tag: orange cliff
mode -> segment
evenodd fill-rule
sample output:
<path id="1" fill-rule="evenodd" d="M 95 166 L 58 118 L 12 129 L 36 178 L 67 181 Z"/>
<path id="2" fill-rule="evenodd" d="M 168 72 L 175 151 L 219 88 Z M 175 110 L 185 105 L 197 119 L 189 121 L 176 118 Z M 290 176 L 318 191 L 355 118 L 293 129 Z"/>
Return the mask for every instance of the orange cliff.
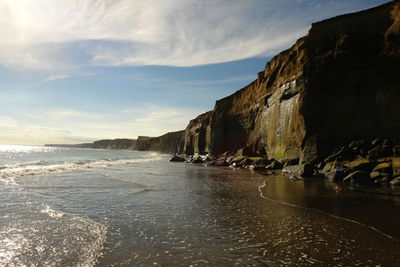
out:
<path id="1" fill-rule="evenodd" d="M 308 34 L 299 40 L 289 49 L 280 53 L 267 63 L 264 71 L 258 73 L 258 79 L 231 95 L 216 102 L 214 109 L 199 116 L 190 122 L 185 131 L 174 134 L 172 138 L 157 138 L 151 141 L 139 138 L 137 145 L 140 147 L 143 140 L 143 150 L 155 150 L 159 147 L 163 147 L 162 140 L 173 143 L 168 146 L 168 152 L 211 154 L 216 155 L 227 152 L 233 154 L 240 149 L 249 155 L 266 155 L 270 158 L 283 159 L 300 159 L 304 163 L 314 162 L 329 154 L 333 148 L 356 139 L 370 139 L 377 137 L 398 139 L 400 135 L 400 39 L 400 1 L 394 1 L 377 7 L 359 12 L 336 17 L 313 24 Z"/>

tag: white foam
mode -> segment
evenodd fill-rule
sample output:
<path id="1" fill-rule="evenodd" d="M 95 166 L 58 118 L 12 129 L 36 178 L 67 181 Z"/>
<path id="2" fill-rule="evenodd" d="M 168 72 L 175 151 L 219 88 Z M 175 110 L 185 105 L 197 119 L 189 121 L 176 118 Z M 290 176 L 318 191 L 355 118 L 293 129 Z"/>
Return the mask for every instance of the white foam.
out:
<path id="1" fill-rule="evenodd" d="M 96 161 L 82 162 L 69 162 L 65 163 L 44 165 L 40 162 L 31 163 L 27 164 L 26 163 L 22 164 L 10 165 L 3 166 L 0 170 L 0 178 L 20 177 L 24 176 L 35 175 L 43 175 L 53 173 L 65 172 L 79 170 L 94 168 L 99 168 L 118 165 L 137 163 L 142 163 L 156 161 L 161 159 L 160 155 L 156 153 L 152 153 L 143 158 L 123 159 L 112 160 L 106 159 Z"/>
<path id="2" fill-rule="evenodd" d="M 46 214 L 51 217 L 54 218 L 60 218 L 64 216 L 64 213 L 60 211 L 57 211 L 51 208 L 49 207 L 51 206 L 45 205 L 44 204 L 44 208 L 39 212 Z"/>

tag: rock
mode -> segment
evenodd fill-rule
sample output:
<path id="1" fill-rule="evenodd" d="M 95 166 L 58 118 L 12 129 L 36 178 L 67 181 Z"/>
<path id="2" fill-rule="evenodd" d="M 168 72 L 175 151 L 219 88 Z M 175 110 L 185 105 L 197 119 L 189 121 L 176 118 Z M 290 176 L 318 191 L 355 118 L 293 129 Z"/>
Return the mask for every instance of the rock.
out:
<path id="1" fill-rule="evenodd" d="M 266 167 L 265 165 L 250 165 L 249 168 L 250 170 L 257 171 L 265 171 Z"/>
<path id="2" fill-rule="evenodd" d="M 186 161 L 185 158 L 175 155 L 176 156 L 174 156 L 168 161 L 173 162 L 184 162 Z"/>
<path id="3" fill-rule="evenodd" d="M 325 162 L 321 162 L 319 163 L 318 163 L 316 167 L 318 171 L 319 170 L 323 170 L 326 165 L 326 163 Z"/>
<path id="4" fill-rule="evenodd" d="M 244 158 L 244 159 L 238 162 L 238 164 L 243 166 L 246 165 L 250 165 L 252 164 L 252 160 L 248 158 Z"/>
<path id="5" fill-rule="evenodd" d="M 390 183 L 393 187 L 394 186 L 400 186 L 400 176 L 395 177 L 392 181 L 391 179 Z"/>
<path id="6" fill-rule="evenodd" d="M 388 176 L 384 176 L 381 180 L 381 183 L 389 183 L 392 179 L 392 178 L 389 174 Z"/>
<path id="7" fill-rule="evenodd" d="M 378 172 L 382 173 L 383 172 L 391 174 L 393 174 L 392 162 L 390 161 L 386 161 L 388 162 L 384 162 L 377 165 L 373 170 L 373 172 Z"/>
<path id="8" fill-rule="evenodd" d="M 295 165 L 283 167 L 283 168 L 282 172 L 287 174 L 291 177 L 299 178 L 308 177 L 313 177 L 314 175 L 314 165 L 310 164 L 303 164 L 301 165 Z"/>
<path id="9" fill-rule="evenodd" d="M 393 147 L 393 156 L 398 157 L 400 156 L 400 145 L 397 145 Z"/>
<path id="10" fill-rule="evenodd" d="M 381 173 L 377 171 L 374 171 L 370 173 L 370 178 L 373 180 L 375 180 L 379 178 L 383 178 L 382 177 Z"/>
<path id="11" fill-rule="evenodd" d="M 333 171 L 333 165 L 329 163 L 325 164 L 324 165 L 324 166 L 321 172 L 324 173 L 328 173 L 332 171 Z"/>
<path id="12" fill-rule="evenodd" d="M 347 147 L 341 147 L 339 151 L 335 152 L 324 160 L 325 163 L 330 162 L 337 161 L 335 160 L 343 161 L 345 160 L 350 161 L 354 159 L 357 155 L 355 151 L 354 150 Z"/>
<path id="13" fill-rule="evenodd" d="M 288 166 L 298 165 L 299 163 L 299 158 L 295 158 L 297 159 L 290 159 L 285 161 L 283 166 L 285 167 Z"/>
<path id="14" fill-rule="evenodd" d="M 304 165 L 300 165 L 300 176 L 303 177 L 312 177 L 314 174 L 314 165 L 310 164 L 302 164 Z"/>
<path id="15" fill-rule="evenodd" d="M 236 155 L 239 156 L 256 156 L 258 155 L 254 152 L 248 147 L 243 147 L 245 148 L 240 148 L 242 149 L 237 150 Z"/>
<path id="16" fill-rule="evenodd" d="M 344 185 L 345 184 L 360 185 L 365 186 L 369 186 L 372 184 L 369 173 L 365 171 L 355 171 L 346 176 L 343 180 Z"/>
<path id="17" fill-rule="evenodd" d="M 269 161 L 267 158 L 258 157 L 260 158 L 255 158 L 257 159 L 253 160 L 253 164 L 256 165 L 263 165 L 265 166 L 271 163 Z"/>
<path id="18" fill-rule="evenodd" d="M 371 142 L 371 146 L 374 147 L 379 145 L 383 143 L 382 142 L 381 138 L 377 138 L 375 139 Z"/>
<path id="19" fill-rule="evenodd" d="M 273 160 L 270 164 L 266 166 L 266 167 L 267 170 L 271 170 L 282 169 L 283 166 L 282 163 L 276 160 Z"/>
<path id="20" fill-rule="evenodd" d="M 205 165 L 209 166 L 222 167 L 226 167 L 231 165 L 226 161 L 227 160 L 222 159 L 218 160 L 212 161 Z"/>
<path id="21" fill-rule="evenodd" d="M 400 175 L 400 158 L 393 158 L 392 161 L 392 167 L 393 175 L 395 176 Z"/>
<path id="22" fill-rule="evenodd" d="M 205 162 L 202 157 L 198 156 L 199 157 L 194 157 L 191 162 L 192 163 L 197 164 L 201 164 Z"/>
<path id="23" fill-rule="evenodd" d="M 331 182 L 339 183 L 343 182 L 344 177 L 345 179 L 345 174 L 343 170 L 333 170 L 333 171 L 325 173 L 324 172 L 324 176 L 328 178 Z"/>
<path id="24" fill-rule="evenodd" d="M 375 167 L 375 166 L 379 164 L 375 161 L 371 161 L 367 159 L 360 159 L 353 161 L 346 164 L 350 170 L 351 172 L 358 171 L 364 171 L 371 172 Z"/>
<path id="25" fill-rule="evenodd" d="M 383 146 L 377 146 L 372 149 L 368 151 L 368 158 L 371 159 L 377 159 L 381 158 L 388 157 L 392 156 L 393 152 L 390 146 L 386 145 L 381 145 Z"/>
<path id="26" fill-rule="evenodd" d="M 359 149 L 361 147 L 365 146 L 365 140 L 355 140 L 351 142 L 348 147 L 354 149 L 354 148 L 358 148 Z"/>

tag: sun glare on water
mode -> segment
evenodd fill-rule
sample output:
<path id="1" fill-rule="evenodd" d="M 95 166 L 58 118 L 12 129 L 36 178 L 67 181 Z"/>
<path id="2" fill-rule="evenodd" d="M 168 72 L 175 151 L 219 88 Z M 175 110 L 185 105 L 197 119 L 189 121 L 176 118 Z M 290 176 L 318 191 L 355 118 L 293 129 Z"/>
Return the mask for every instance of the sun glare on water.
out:
<path id="1" fill-rule="evenodd" d="M 0 145 L 0 152 L 22 153 L 41 152 L 51 151 L 55 149 L 50 147 L 32 146 L 13 145 Z"/>

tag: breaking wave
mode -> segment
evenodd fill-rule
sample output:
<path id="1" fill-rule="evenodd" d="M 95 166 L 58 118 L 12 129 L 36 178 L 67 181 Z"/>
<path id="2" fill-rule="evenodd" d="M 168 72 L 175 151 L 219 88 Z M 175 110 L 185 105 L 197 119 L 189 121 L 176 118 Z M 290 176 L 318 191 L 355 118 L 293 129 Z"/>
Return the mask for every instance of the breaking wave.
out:
<path id="1" fill-rule="evenodd" d="M 12 164 L 8 165 L 0 166 L 0 178 L 20 177 L 24 176 L 41 175 L 79 170 L 89 169 L 94 168 L 100 168 L 118 165 L 138 163 L 143 163 L 155 161 L 162 159 L 160 155 L 156 153 L 152 153 L 142 158 L 135 158 L 113 159 L 106 158 L 99 160 L 90 161 L 90 160 L 70 162 L 53 162 L 39 161 L 31 162 L 20 164 Z"/>

